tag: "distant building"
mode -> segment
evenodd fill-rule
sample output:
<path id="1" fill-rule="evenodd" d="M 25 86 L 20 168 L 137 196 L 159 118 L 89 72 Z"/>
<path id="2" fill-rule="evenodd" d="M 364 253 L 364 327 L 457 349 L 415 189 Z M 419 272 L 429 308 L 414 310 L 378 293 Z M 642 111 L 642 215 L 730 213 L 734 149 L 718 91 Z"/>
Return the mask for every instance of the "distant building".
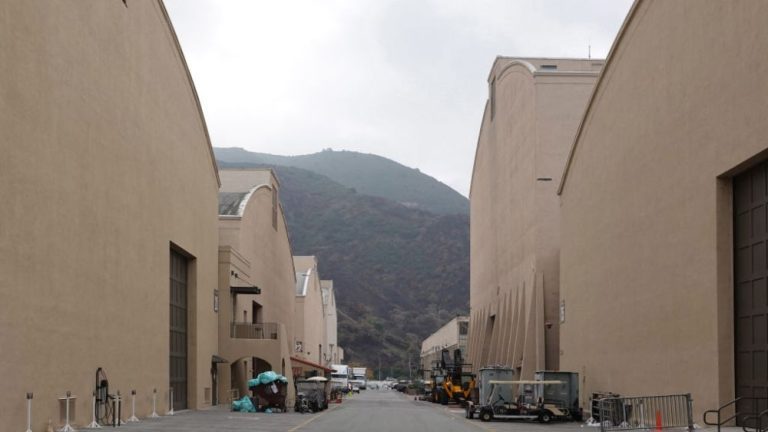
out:
<path id="1" fill-rule="evenodd" d="M 109 393 L 137 391 L 136 412 L 143 417 L 151 413 L 153 388 L 158 390 L 157 410 L 166 413 L 171 387 L 175 409 L 210 407 L 213 383 L 211 366 L 218 353 L 218 317 L 213 303 L 217 280 L 217 213 L 218 175 L 202 112 L 190 75 L 162 1 L 88 1 L 44 2 L 17 0 L 1 2 L 0 51 L 0 140 L 3 144 L 0 167 L 0 368 L 3 372 L 0 396 L 0 429 L 9 431 L 26 429 L 25 393 L 34 392 L 33 431 L 43 431 L 49 418 L 59 429 L 60 398 L 71 390 L 78 425 L 88 424 L 98 368 L 109 383 Z"/>
<path id="2" fill-rule="evenodd" d="M 429 371 L 441 358 L 441 353 L 443 349 L 448 349 L 452 358 L 456 349 L 460 349 L 462 353 L 462 357 L 466 359 L 469 318 L 468 316 L 457 316 L 428 337 L 422 343 L 420 357 L 420 364 L 425 373 L 425 378 L 429 376 Z"/>
<path id="3" fill-rule="evenodd" d="M 628 395 L 692 393 L 696 422 L 701 423 L 701 413 L 739 397 L 768 396 L 768 269 L 766 250 L 768 243 L 768 167 L 765 162 L 768 154 L 768 1 L 729 2 L 688 0 L 662 1 L 638 0 L 634 4 L 613 47 L 577 135 L 561 187 L 562 214 L 561 367 L 581 373 L 583 405 L 592 391 L 610 391 Z M 753 409 L 746 400 L 739 410 Z"/>
<path id="4" fill-rule="evenodd" d="M 478 140 L 470 193 L 471 221 L 469 360 L 476 370 L 487 365 L 500 364 L 513 366 L 521 378 L 533 378 L 533 371 L 559 368 L 559 239 L 560 207 L 556 190 L 573 139 L 603 62 L 597 59 L 499 58 L 492 67 L 488 78 L 489 92 Z"/>
<path id="5" fill-rule="evenodd" d="M 293 328 L 295 272 L 287 228 L 279 196 L 279 182 L 271 169 L 254 169 L 232 170 L 220 170 L 221 182 L 219 197 L 219 280 L 217 296 L 219 319 L 219 356 L 230 364 L 216 366 L 220 377 L 215 401 L 227 400 L 229 389 L 237 389 L 240 396 L 248 394 L 247 381 L 262 372 L 273 370 L 289 378 L 289 392 L 293 393 L 291 366 Z"/>
<path id="6" fill-rule="evenodd" d="M 298 376 L 324 375 L 331 372 L 325 365 L 323 354 L 327 354 L 325 345 L 327 328 L 324 311 L 323 298 L 316 256 L 294 256 L 294 261 L 296 272 L 294 325 L 293 352 L 294 358 L 300 361 L 294 373 Z"/>
<path id="7" fill-rule="evenodd" d="M 325 326 L 325 340 L 323 346 L 323 364 L 327 366 L 331 364 L 340 364 L 343 358 L 343 350 L 339 347 L 338 340 L 338 321 L 334 286 L 332 280 L 320 280 L 321 285 Z"/>

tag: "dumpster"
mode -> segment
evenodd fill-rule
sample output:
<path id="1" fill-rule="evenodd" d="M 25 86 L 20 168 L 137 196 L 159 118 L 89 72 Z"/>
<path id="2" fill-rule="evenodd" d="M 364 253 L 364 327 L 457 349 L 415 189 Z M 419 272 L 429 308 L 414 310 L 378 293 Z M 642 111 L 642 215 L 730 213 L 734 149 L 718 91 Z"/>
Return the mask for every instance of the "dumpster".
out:
<path id="1" fill-rule="evenodd" d="M 249 390 L 255 394 L 254 401 L 254 405 L 260 409 L 278 409 L 286 413 L 287 379 L 283 376 L 272 371 L 268 371 L 260 374 L 255 378 L 248 381 Z"/>

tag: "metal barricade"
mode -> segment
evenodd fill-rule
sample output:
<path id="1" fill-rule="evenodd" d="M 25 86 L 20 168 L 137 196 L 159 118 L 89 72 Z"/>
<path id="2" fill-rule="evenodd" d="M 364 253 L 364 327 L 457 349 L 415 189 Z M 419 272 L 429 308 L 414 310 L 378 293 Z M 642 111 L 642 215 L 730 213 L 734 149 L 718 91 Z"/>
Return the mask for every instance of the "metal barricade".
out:
<path id="1" fill-rule="evenodd" d="M 683 394 L 679 395 L 648 396 L 636 397 L 621 397 L 600 399 L 599 404 L 601 432 L 610 431 L 622 431 L 648 429 L 658 430 L 663 429 L 686 429 L 693 432 L 692 400 L 690 394 Z"/>

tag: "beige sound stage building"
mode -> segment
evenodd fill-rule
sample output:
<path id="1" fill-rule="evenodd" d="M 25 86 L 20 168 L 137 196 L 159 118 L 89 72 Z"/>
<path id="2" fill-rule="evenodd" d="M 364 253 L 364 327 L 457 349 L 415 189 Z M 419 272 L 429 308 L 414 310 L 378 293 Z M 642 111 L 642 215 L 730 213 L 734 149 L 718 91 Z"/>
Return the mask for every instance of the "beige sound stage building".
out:
<path id="1" fill-rule="evenodd" d="M 475 369 L 492 364 L 504 364 L 516 368 L 520 377 L 531 378 L 534 371 L 559 367 L 558 303 L 559 299 L 559 203 L 556 191 L 570 146 L 603 61 L 586 59 L 499 58 L 495 61 L 488 78 L 489 93 L 478 141 L 470 194 L 471 203 L 470 318 L 469 361 Z"/>
<path id="2" fill-rule="evenodd" d="M 294 262 L 296 273 L 294 325 L 295 330 L 294 341 L 294 357 L 301 362 L 294 367 L 300 368 L 300 375 L 312 375 L 316 373 L 322 376 L 331 370 L 326 368 L 323 354 L 327 354 L 326 336 L 327 332 L 323 298 L 322 285 L 318 271 L 318 264 L 316 256 L 294 256 Z"/>
<path id="3" fill-rule="evenodd" d="M 596 390 L 632 394 L 693 393 L 695 420 L 701 424 L 701 413 L 740 396 L 768 396 L 768 308 L 766 247 L 768 238 L 768 175 L 765 161 L 768 151 L 768 1 L 636 0 L 611 52 L 573 146 L 561 188 L 562 215 L 561 293 L 565 317 L 561 327 L 561 368 L 582 373 L 582 396 Z"/>
<path id="4" fill-rule="evenodd" d="M 168 388 L 174 387 L 175 409 L 210 406 L 213 356 L 218 352 L 218 318 L 215 310 L 218 176 L 205 124 L 193 83 L 162 1 L 55 1 L 10 0 L 0 3 L 0 125 L 0 323 L 0 368 L 3 372 L 0 399 L 0 430 L 25 430 L 25 392 L 34 392 L 33 430 L 44 430 L 48 419 L 59 424 L 59 398 L 69 390 L 76 396 L 77 425 L 89 422 L 97 367 L 106 371 L 111 393 L 137 391 L 136 409 L 143 417 L 151 411 L 151 391 L 158 389 L 158 411 L 168 411 Z"/>
<path id="5" fill-rule="evenodd" d="M 14 0 L 0 3 L 0 39 L 9 43 L 0 44 L 0 138 L 4 157 L 0 158 L 0 350 L 0 367 L 4 371 L 0 396 L 0 430 L 25 430 L 27 391 L 34 394 L 32 430 L 45 430 L 48 419 L 60 429 L 61 397 L 71 390 L 74 427 L 90 423 L 92 397 L 99 367 L 107 375 L 110 394 L 136 392 L 136 413 L 140 419 L 151 414 L 153 389 L 157 389 L 157 412 L 168 412 L 172 387 L 174 410 L 203 408 L 228 401 L 231 387 L 244 395 L 245 380 L 268 368 L 292 378 L 296 275 L 279 195 L 279 184 L 271 170 L 222 171 L 221 185 L 199 100 L 167 13 L 161 0 L 38 1 Z M 325 334 L 327 326 L 318 282 L 316 313 L 303 322 Z"/>
<path id="6" fill-rule="evenodd" d="M 450 358 L 453 359 L 455 349 L 460 349 L 465 362 L 467 357 L 467 345 L 469 321 L 469 316 L 457 316 L 428 337 L 422 343 L 420 357 L 420 364 L 421 368 L 424 372 L 425 378 L 428 378 L 431 370 L 442 357 L 442 350 L 445 349 L 449 350 Z"/>
<path id="7" fill-rule="evenodd" d="M 338 321 L 335 292 L 332 280 L 320 280 L 321 285 L 325 328 L 325 337 L 323 345 L 323 363 L 326 367 L 332 364 L 341 364 L 343 360 L 343 349 L 340 348 L 338 342 Z"/>
<path id="8" fill-rule="evenodd" d="M 247 394 L 247 380 L 271 369 L 289 378 L 289 398 L 293 395 L 291 356 L 292 352 L 295 273 L 287 228 L 279 198 L 279 182 L 270 169 L 247 169 L 243 170 L 220 170 L 221 186 L 219 197 L 219 284 L 218 292 L 219 332 L 219 356 L 230 364 L 218 366 L 219 380 L 219 395 L 236 388 L 239 395 Z"/>

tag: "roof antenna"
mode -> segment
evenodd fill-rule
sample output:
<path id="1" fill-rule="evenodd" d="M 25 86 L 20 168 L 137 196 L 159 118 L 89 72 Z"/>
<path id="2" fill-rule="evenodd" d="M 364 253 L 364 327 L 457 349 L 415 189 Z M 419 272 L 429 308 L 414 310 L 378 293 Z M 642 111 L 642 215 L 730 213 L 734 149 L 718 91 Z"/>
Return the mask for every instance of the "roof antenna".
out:
<path id="1" fill-rule="evenodd" d="M 588 59 L 591 59 L 591 44 L 589 44 L 588 47 Z"/>

